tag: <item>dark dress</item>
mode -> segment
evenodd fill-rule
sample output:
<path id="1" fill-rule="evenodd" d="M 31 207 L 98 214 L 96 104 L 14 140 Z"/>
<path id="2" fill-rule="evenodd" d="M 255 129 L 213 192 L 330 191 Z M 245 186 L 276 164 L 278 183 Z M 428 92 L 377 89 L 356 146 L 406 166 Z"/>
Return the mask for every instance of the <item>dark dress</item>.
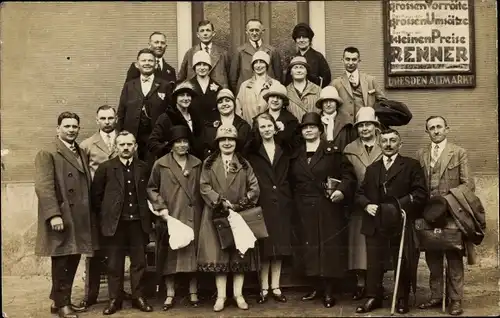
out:
<path id="1" fill-rule="evenodd" d="M 219 148 L 217 143 L 215 139 L 218 127 L 222 124 L 220 115 L 217 110 L 217 115 L 210 118 L 204 118 L 203 133 L 203 152 L 204 154 L 203 159 L 207 158 L 211 154 L 215 152 Z M 233 122 L 233 126 L 237 129 L 238 133 L 238 137 L 237 146 L 240 152 L 245 153 L 250 139 L 250 134 L 251 128 L 249 124 L 239 116 L 235 114 Z"/>
<path id="2" fill-rule="evenodd" d="M 149 138 L 148 147 L 149 152 L 158 159 L 170 152 L 171 148 L 171 144 L 169 144 L 171 127 L 178 125 L 189 127 L 187 122 L 176 106 L 166 108 L 166 112 L 159 116 L 157 121 Z M 193 129 L 191 132 L 191 146 L 190 153 L 198 158 L 202 158 L 203 154 L 203 145 L 202 141 L 203 127 L 203 122 L 199 114 L 194 111 L 190 106 L 188 110 L 191 116 Z"/>
<path id="3" fill-rule="evenodd" d="M 279 131 L 276 135 L 275 139 L 277 143 L 281 145 L 286 152 L 292 152 L 297 146 L 300 139 L 299 138 L 297 127 L 298 127 L 299 123 L 296 117 L 290 112 L 286 108 L 282 108 L 279 115 L 277 119 L 277 123 L 281 122 L 285 128 Z"/>
<path id="4" fill-rule="evenodd" d="M 356 189 L 356 178 L 353 167 L 347 158 L 339 151 L 335 150 L 324 141 L 321 141 L 319 146 L 308 162 L 305 145 L 300 146 L 292 157 L 290 171 L 290 181 L 295 202 L 296 214 L 292 222 L 294 233 L 293 241 L 294 249 L 294 264 L 296 269 L 306 276 L 314 276 L 334 278 L 342 278 L 347 270 L 347 239 L 348 229 L 345 211 L 345 206 L 351 201 Z M 342 180 L 337 189 L 341 191 L 345 197 L 343 201 L 334 203 L 325 195 L 323 184 L 327 176 Z"/>
<path id="5" fill-rule="evenodd" d="M 262 208 L 265 221 L 269 236 L 259 241 L 259 246 L 262 258 L 278 258 L 291 255 L 291 219 L 294 208 L 294 203 L 288 179 L 288 173 L 290 166 L 290 155 L 284 152 L 277 143 L 275 153 L 272 163 L 263 145 L 254 151 L 250 152 L 247 156 L 257 178 L 261 191 L 258 203 Z"/>
<path id="6" fill-rule="evenodd" d="M 204 94 L 196 76 L 188 81 L 193 85 L 194 89 L 197 94 L 193 99 L 191 107 L 201 118 L 213 118 L 218 115 L 217 104 L 217 98 L 218 92 L 223 88 L 220 84 L 210 78 L 208 86 Z"/>

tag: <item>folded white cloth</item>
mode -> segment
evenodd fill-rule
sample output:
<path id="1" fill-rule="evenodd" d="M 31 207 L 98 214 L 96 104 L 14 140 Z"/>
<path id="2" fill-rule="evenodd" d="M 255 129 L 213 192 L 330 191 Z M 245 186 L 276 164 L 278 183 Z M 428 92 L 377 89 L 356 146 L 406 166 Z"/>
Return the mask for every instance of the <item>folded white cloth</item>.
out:
<path id="1" fill-rule="evenodd" d="M 168 231 L 170 236 L 169 239 L 169 244 L 172 250 L 175 250 L 183 248 L 189 245 L 194 239 L 194 233 L 193 229 L 189 226 L 183 223 L 177 219 L 171 216 L 167 216 L 167 223 Z"/>
<path id="2" fill-rule="evenodd" d="M 229 214 L 228 219 L 232 232 L 237 250 L 244 256 L 248 249 L 255 247 L 255 243 L 257 239 L 241 215 L 234 211 L 229 208 Z"/>
<path id="3" fill-rule="evenodd" d="M 194 232 L 192 228 L 166 213 L 161 213 L 160 211 L 156 211 L 149 200 L 147 200 L 150 211 L 154 214 L 160 217 L 167 222 L 167 226 L 169 235 L 169 244 L 172 250 L 175 250 L 183 248 L 189 245 L 194 239 Z"/>

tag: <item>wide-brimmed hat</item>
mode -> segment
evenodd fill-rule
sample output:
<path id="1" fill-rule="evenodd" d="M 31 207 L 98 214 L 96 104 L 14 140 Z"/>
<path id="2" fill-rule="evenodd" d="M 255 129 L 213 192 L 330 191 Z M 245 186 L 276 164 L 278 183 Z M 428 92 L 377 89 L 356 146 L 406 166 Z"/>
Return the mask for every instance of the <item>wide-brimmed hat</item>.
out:
<path id="1" fill-rule="evenodd" d="M 170 128 L 170 136 L 169 143 L 171 144 L 180 139 L 187 139 L 190 143 L 191 132 L 187 126 L 181 125 L 177 125 Z"/>
<path id="2" fill-rule="evenodd" d="M 273 82 L 273 83 L 269 88 L 267 92 L 263 95 L 263 98 L 267 103 L 270 96 L 278 96 L 282 98 L 283 100 L 283 106 L 285 106 L 288 104 L 289 100 L 287 96 L 287 90 L 285 86 L 278 82 Z"/>
<path id="3" fill-rule="evenodd" d="M 318 113 L 314 112 L 306 112 L 302 117 L 301 123 L 298 126 L 299 129 L 301 129 L 305 126 L 310 125 L 316 125 L 322 133 L 324 131 L 324 127 L 321 120 L 321 116 Z"/>
<path id="4" fill-rule="evenodd" d="M 377 101 L 374 106 L 375 112 L 381 124 L 387 127 L 394 126 L 401 126 L 406 125 L 410 122 L 412 118 L 412 114 L 407 105 L 401 102 L 382 98 Z"/>
<path id="5" fill-rule="evenodd" d="M 425 207 L 422 215 L 425 221 L 430 225 L 436 228 L 441 228 L 446 225 L 446 217 L 448 213 L 448 204 L 446 199 L 442 196 L 434 196 L 429 199 Z"/>
<path id="6" fill-rule="evenodd" d="M 288 66 L 288 72 L 290 72 L 290 71 L 294 65 L 302 65 L 307 69 L 308 75 L 310 72 L 310 66 L 307 61 L 305 57 L 301 56 L 296 56 L 294 57 L 293 57 Z"/>
<path id="7" fill-rule="evenodd" d="M 294 28 L 292 32 L 292 37 L 294 41 L 298 38 L 300 33 L 303 32 L 306 36 L 308 38 L 312 40 L 313 36 L 314 38 L 314 33 L 310 26 L 308 24 L 304 23 L 298 23 Z"/>
<path id="8" fill-rule="evenodd" d="M 319 99 L 317 100 L 316 105 L 317 108 L 322 109 L 322 104 L 324 100 L 328 100 L 331 99 L 335 100 L 339 104 L 338 107 L 342 105 L 343 101 L 340 97 L 338 92 L 336 88 L 332 86 L 326 86 L 321 90 Z"/>
<path id="9" fill-rule="evenodd" d="M 253 54 L 251 64 L 253 67 L 254 62 L 258 60 L 261 60 L 264 61 L 269 67 L 270 63 L 270 56 L 266 52 L 259 50 Z"/>
<path id="10" fill-rule="evenodd" d="M 221 125 L 217 130 L 215 141 L 216 141 L 222 138 L 229 138 L 237 140 L 238 138 L 238 132 L 236 128 L 232 125 Z"/>
<path id="11" fill-rule="evenodd" d="M 201 50 L 194 52 L 192 64 L 193 69 L 199 63 L 204 63 L 209 65 L 211 69 L 212 65 L 211 58 L 209 54 L 205 51 Z"/>
<path id="12" fill-rule="evenodd" d="M 223 98 L 226 97 L 230 98 L 231 100 L 235 101 L 235 97 L 231 90 L 225 88 L 221 90 L 220 90 L 217 95 L 216 101 L 218 101 Z"/>
<path id="13" fill-rule="evenodd" d="M 356 115 L 356 119 L 354 125 L 355 127 L 359 124 L 363 122 L 370 122 L 376 125 L 380 125 L 380 123 L 377 118 L 375 114 L 375 110 L 371 107 L 361 107 L 358 111 Z"/>
<path id="14" fill-rule="evenodd" d="M 194 91 L 194 86 L 190 83 L 186 81 L 178 84 L 177 85 L 174 90 L 172 94 L 172 95 L 174 98 L 179 94 L 185 92 L 189 93 L 192 96 L 196 96 L 197 94 L 195 90 Z"/>

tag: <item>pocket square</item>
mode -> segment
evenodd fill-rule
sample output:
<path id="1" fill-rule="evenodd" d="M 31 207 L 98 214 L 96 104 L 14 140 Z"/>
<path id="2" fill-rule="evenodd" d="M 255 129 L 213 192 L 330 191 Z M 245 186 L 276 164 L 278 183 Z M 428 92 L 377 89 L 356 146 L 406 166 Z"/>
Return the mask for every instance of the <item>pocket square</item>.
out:
<path id="1" fill-rule="evenodd" d="M 158 92 L 158 97 L 163 100 L 164 100 L 166 94 L 164 93 L 162 93 Z"/>
<path id="2" fill-rule="evenodd" d="M 372 89 L 368 91 L 368 94 L 373 94 L 377 91 L 374 89 Z"/>

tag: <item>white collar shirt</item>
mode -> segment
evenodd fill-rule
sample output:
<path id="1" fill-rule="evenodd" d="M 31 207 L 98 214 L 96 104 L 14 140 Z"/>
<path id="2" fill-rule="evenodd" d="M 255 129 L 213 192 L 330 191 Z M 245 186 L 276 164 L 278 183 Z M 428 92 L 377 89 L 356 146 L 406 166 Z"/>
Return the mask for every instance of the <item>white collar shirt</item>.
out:
<path id="1" fill-rule="evenodd" d="M 154 79 L 154 74 L 153 74 L 148 77 L 147 77 L 143 75 L 140 76 L 141 86 L 142 91 L 144 96 L 146 96 L 149 92 L 151 89 Z"/>

